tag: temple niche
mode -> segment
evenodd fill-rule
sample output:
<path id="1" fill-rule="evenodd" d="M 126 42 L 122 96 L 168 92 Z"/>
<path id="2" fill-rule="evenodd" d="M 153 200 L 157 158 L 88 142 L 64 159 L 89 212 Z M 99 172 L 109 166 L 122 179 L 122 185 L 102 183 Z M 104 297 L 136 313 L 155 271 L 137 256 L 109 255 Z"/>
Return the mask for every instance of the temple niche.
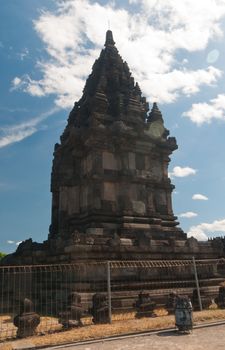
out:
<path id="1" fill-rule="evenodd" d="M 67 238 L 75 232 L 100 235 L 136 238 L 145 233 L 155 239 L 172 237 L 183 240 L 186 236 L 180 228 L 173 213 L 171 199 L 171 193 L 174 188 L 168 176 L 169 157 L 177 147 L 175 138 L 169 136 L 169 131 L 165 128 L 162 115 L 156 103 L 152 105 L 151 112 L 138 84 L 134 82 L 127 63 L 123 61 L 116 48 L 111 31 L 107 31 L 106 36 L 105 48 L 101 51 L 100 57 L 94 63 L 92 71 L 88 78 L 81 98 L 74 106 L 69 116 L 67 125 L 61 138 L 61 144 L 56 144 L 55 148 L 52 172 L 51 188 L 52 194 L 52 220 L 50 228 L 50 240 L 58 237 Z"/>

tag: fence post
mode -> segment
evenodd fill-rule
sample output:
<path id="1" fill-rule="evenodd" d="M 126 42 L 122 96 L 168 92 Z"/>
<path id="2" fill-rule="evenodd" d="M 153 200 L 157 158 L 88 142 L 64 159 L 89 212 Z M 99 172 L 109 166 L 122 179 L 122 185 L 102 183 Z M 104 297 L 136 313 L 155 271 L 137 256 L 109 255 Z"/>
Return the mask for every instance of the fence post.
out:
<path id="1" fill-rule="evenodd" d="M 110 261 L 107 261 L 107 285 L 108 301 L 108 309 L 109 315 L 108 313 L 109 319 L 109 323 L 112 323 L 112 318 L 111 301 L 111 274 L 110 265 Z"/>
<path id="2" fill-rule="evenodd" d="M 198 298 L 200 311 L 202 311 L 202 304 L 200 292 L 198 277 L 197 272 L 196 264 L 194 256 L 192 258 L 193 262 L 194 272 L 196 285 Z"/>

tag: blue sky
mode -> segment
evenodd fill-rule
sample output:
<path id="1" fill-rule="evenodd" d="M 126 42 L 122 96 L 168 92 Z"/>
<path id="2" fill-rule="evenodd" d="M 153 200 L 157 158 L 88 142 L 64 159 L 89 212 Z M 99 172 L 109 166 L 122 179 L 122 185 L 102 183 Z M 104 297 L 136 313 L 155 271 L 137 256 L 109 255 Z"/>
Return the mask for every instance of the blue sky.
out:
<path id="1" fill-rule="evenodd" d="M 173 208 L 185 232 L 200 239 L 225 234 L 225 212 L 224 208 L 225 188 L 225 86 L 224 81 L 225 59 L 225 0 L 207 0 L 203 1 L 189 0 L 129 0 L 108 2 L 104 1 L 72 0 L 63 1 L 51 0 L 9 0 L 1 3 L 0 24 L 0 65 L 1 69 L 0 98 L 0 250 L 7 252 L 15 250 L 17 243 L 30 237 L 39 242 L 47 238 L 50 221 L 51 198 L 50 193 L 50 177 L 53 148 L 64 128 L 68 114 L 74 102 L 80 98 L 85 80 L 104 43 L 105 32 L 109 25 L 113 32 L 117 47 L 121 55 L 128 63 L 135 79 L 150 103 L 157 101 L 164 117 L 165 125 L 177 139 L 179 149 L 173 154 L 170 169 L 170 175 L 176 187 L 173 197 Z"/>

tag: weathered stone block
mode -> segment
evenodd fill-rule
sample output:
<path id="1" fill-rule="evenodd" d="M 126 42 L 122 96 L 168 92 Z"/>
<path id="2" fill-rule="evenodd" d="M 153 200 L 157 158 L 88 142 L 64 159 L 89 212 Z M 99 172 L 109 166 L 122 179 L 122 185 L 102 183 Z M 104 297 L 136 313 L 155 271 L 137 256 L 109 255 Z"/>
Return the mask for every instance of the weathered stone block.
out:
<path id="1" fill-rule="evenodd" d="M 118 168 L 117 160 L 116 159 L 114 154 L 109 152 L 105 152 L 107 151 L 103 152 L 103 167 L 104 169 L 108 169 L 117 170 Z"/>
<path id="2" fill-rule="evenodd" d="M 68 211 L 69 215 L 76 214 L 78 214 L 80 210 L 80 202 L 79 198 L 80 194 L 79 186 L 76 186 L 68 188 Z"/>
<path id="3" fill-rule="evenodd" d="M 136 156 L 136 168 L 139 170 L 144 170 L 145 168 L 145 156 L 146 155 L 142 154 L 137 153 Z"/>
<path id="4" fill-rule="evenodd" d="M 99 228 L 95 227 L 97 228 L 88 228 L 86 231 L 87 234 L 94 235 L 103 235 L 103 228 Z"/>
<path id="5" fill-rule="evenodd" d="M 104 182 L 104 196 L 103 194 L 104 200 L 115 201 L 116 201 L 116 187 L 114 183 L 108 182 Z"/>
<path id="6" fill-rule="evenodd" d="M 132 205 L 133 207 L 134 213 L 142 215 L 144 215 L 146 211 L 145 203 L 144 203 L 141 201 L 132 201 Z"/>
<path id="7" fill-rule="evenodd" d="M 93 207 L 96 209 L 101 209 L 101 199 L 97 197 L 95 197 L 93 203 Z"/>
<path id="8" fill-rule="evenodd" d="M 133 246 L 133 241 L 131 239 L 125 238 L 121 238 L 120 240 L 120 244 L 123 246 Z"/>
<path id="9" fill-rule="evenodd" d="M 131 152 L 130 151 L 128 155 L 129 159 L 128 157 L 129 161 L 129 169 L 135 170 L 136 169 L 135 154 L 136 153 Z"/>
<path id="10" fill-rule="evenodd" d="M 86 208 L 88 203 L 88 190 L 87 186 L 83 187 L 81 189 L 81 201 L 80 206 L 84 208 Z"/>

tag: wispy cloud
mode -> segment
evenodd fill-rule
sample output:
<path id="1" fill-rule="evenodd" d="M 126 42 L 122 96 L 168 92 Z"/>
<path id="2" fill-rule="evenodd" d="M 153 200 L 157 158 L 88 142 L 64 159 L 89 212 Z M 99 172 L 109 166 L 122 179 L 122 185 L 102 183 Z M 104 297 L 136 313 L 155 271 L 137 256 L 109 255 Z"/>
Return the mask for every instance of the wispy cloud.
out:
<path id="1" fill-rule="evenodd" d="M 220 55 L 220 52 L 216 49 L 212 49 L 214 50 L 211 50 L 208 54 L 206 59 L 208 63 L 215 63 L 218 59 Z"/>
<path id="2" fill-rule="evenodd" d="M 208 199 L 208 197 L 204 195 L 200 194 L 194 194 L 192 197 L 193 200 L 200 200 L 207 201 Z"/>
<path id="3" fill-rule="evenodd" d="M 206 240 L 209 238 L 207 237 L 212 237 L 215 232 L 217 232 L 220 234 L 224 234 L 225 232 L 225 219 L 220 219 L 222 220 L 216 220 L 211 223 L 202 223 L 198 225 L 194 226 L 191 227 L 188 233 L 188 237 L 190 237 L 192 236 L 199 240 Z"/>
<path id="4" fill-rule="evenodd" d="M 11 112 L 9 113 L 22 112 L 27 112 L 28 110 L 27 108 L 23 108 L 17 107 L 16 108 L 0 106 L 0 110 L 2 111 Z"/>
<path id="5" fill-rule="evenodd" d="M 22 124 L 14 128 L 15 127 L 4 129 L 5 136 L 0 137 L 0 148 L 4 147 L 13 143 L 21 141 L 29 136 L 30 136 L 36 132 L 38 128 L 34 127 L 27 127 L 26 125 Z"/>
<path id="6" fill-rule="evenodd" d="M 13 143 L 21 141 L 29 136 L 30 136 L 39 130 L 39 124 L 50 116 L 57 112 L 59 108 L 55 107 L 50 110 L 44 113 L 43 113 L 36 117 L 24 122 L 19 124 L 1 127 L 0 128 L 0 148 L 4 147 Z"/>
<path id="7" fill-rule="evenodd" d="M 171 178 L 176 177 L 186 177 L 191 175 L 195 175 L 197 171 L 197 170 L 190 167 L 185 167 L 175 166 L 172 171 L 172 172 L 169 173 L 169 175 Z"/>
<path id="8" fill-rule="evenodd" d="M 58 9 L 54 11 L 44 11 L 34 23 L 34 27 L 44 44 L 49 57 L 37 63 L 43 77 L 39 80 L 35 80 L 28 75 L 14 80 L 13 87 L 20 88 L 31 95 L 40 97 L 52 94 L 56 96 L 55 101 L 56 105 L 62 108 L 72 107 L 74 100 L 80 97 L 85 79 L 90 72 L 93 61 L 97 58 L 104 41 L 104 33 L 108 27 L 109 18 L 117 45 L 122 56 L 129 64 L 134 75 L 148 99 L 169 103 L 174 101 L 183 95 L 189 96 L 198 92 L 202 86 L 215 84 L 222 74 L 220 70 L 212 66 L 205 68 L 188 69 L 183 63 L 177 62 L 176 52 L 181 49 L 190 54 L 205 49 L 211 39 L 221 37 L 223 33 L 220 24 L 222 19 L 225 15 L 225 2 L 218 0 L 206 0 L 202 2 L 194 0 L 161 0 L 155 1 L 143 0 L 129 2 L 138 4 L 135 12 L 124 7 L 116 8 L 115 2 L 109 2 L 105 5 L 87 0 L 70 0 L 58 2 Z"/>
<path id="9" fill-rule="evenodd" d="M 178 215 L 179 217 L 186 218 L 191 218 L 196 217 L 199 215 L 197 213 L 189 211 L 189 212 L 182 213 Z"/>
<path id="10" fill-rule="evenodd" d="M 21 61 L 22 61 L 29 56 L 29 52 L 28 48 L 25 48 L 18 54 Z"/>
<path id="11" fill-rule="evenodd" d="M 22 241 L 21 241 L 7 240 L 7 244 L 13 244 L 18 246 L 21 242 L 22 244 Z"/>
<path id="12" fill-rule="evenodd" d="M 187 117 L 193 122 L 198 125 L 202 125 L 204 123 L 210 123 L 214 120 L 225 120 L 225 94 L 220 94 L 215 98 L 210 100 L 209 103 L 204 102 L 200 103 L 197 103 L 193 104 L 190 110 L 183 113 L 183 116 Z"/>

